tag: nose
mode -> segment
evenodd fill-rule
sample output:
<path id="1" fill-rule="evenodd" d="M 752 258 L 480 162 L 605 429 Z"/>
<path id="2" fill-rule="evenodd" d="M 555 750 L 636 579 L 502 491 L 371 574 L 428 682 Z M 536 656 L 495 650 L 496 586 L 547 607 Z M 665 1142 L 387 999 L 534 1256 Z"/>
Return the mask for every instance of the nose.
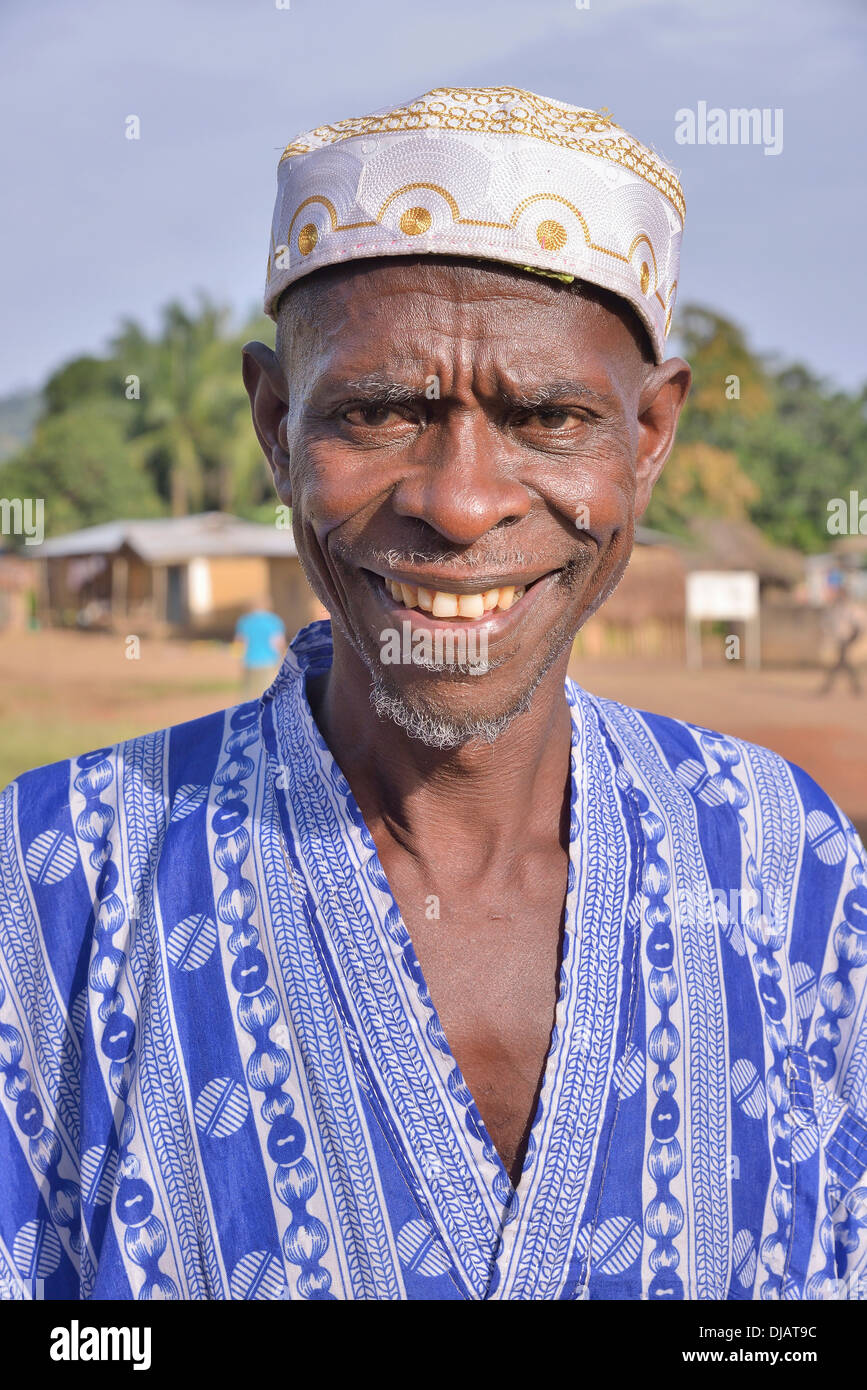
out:
<path id="1" fill-rule="evenodd" d="M 455 546 L 468 546 L 499 525 L 512 524 L 528 514 L 532 501 L 530 490 L 516 478 L 513 450 L 481 412 L 465 411 L 460 418 L 425 431 L 402 479 L 392 494 L 392 504 L 398 515 L 422 520 Z"/>

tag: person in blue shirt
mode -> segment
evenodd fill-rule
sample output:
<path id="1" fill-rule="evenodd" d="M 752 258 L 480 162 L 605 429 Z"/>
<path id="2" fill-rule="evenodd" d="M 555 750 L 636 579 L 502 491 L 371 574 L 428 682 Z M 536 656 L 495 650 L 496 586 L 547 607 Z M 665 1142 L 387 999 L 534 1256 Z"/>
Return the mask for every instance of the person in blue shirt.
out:
<path id="1" fill-rule="evenodd" d="M 242 667 L 242 694 L 247 698 L 268 686 L 279 668 L 286 642 L 285 626 L 279 616 L 268 609 L 264 600 L 260 598 L 252 601 L 236 625 L 235 641 L 243 644 Z"/>

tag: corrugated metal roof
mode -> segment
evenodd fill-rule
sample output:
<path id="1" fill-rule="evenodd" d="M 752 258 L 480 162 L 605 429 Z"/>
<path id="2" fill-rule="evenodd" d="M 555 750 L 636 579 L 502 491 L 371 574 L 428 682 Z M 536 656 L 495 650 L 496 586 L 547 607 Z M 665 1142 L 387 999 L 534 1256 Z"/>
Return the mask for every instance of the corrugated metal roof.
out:
<path id="1" fill-rule="evenodd" d="M 34 559 L 116 553 L 125 543 L 145 561 L 158 564 L 179 563 L 198 556 L 238 556 L 295 557 L 296 551 L 291 529 L 282 529 L 214 511 L 189 516 L 112 522 L 89 527 L 47 540 L 38 547 L 31 547 Z"/>

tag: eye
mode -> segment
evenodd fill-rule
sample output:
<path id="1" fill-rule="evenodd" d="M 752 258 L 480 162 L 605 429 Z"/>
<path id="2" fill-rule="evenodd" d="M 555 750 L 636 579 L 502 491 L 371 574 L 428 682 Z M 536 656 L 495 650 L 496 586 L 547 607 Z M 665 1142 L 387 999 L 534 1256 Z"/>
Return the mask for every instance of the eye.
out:
<path id="1" fill-rule="evenodd" d="M 513 419 L 513 423 L 516 427 L 552 433 L 577 428 L 584 422 L 583 417 L 571 407 L 554 405 L 519 412 Z"/>
<path id="2" fill-rule="evenodd" d="M 382 428 L 383 426 L 406 422 L 406 416 L 388 405 L 369 403 L 359 403 L 342 410 L 342 418 L 352 425 L 359 425 L 369 428 Z"/>
<path id="3" fill-rule="evenodd" d="M 558 429 L 563 427 L 570 418 L 570 412 L 564 408 L 551 407 L 540 409 L 534 413 L 535 417 L 544 429 Z"/>

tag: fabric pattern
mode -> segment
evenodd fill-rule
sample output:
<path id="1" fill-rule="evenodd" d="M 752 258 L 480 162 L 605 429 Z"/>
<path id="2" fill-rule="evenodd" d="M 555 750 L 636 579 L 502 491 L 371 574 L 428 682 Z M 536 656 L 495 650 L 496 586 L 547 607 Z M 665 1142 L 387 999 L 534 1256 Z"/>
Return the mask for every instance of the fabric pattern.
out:
<path id="1" fill-rule="evenodd" d="M 867 1290 L 867 860 L 850 822 L 804 772 L 769 751 L 680 721 L 640 712 L 565 684 L 572 720 L 570 851 L 564 946 L 554 1032 L 523 1172 L 514 1190 L 449 1047 L 371 835 L 309 712 L 304 679 L 331 664 L 330 626 L 316 622 L 296 636 L 275 682 L 261 699 L 23 774 L 0 794 L 0 1068 L 0 1281 L 5 1298 L 344 1300 L 776 1299 L 860 1298 Z"/>

